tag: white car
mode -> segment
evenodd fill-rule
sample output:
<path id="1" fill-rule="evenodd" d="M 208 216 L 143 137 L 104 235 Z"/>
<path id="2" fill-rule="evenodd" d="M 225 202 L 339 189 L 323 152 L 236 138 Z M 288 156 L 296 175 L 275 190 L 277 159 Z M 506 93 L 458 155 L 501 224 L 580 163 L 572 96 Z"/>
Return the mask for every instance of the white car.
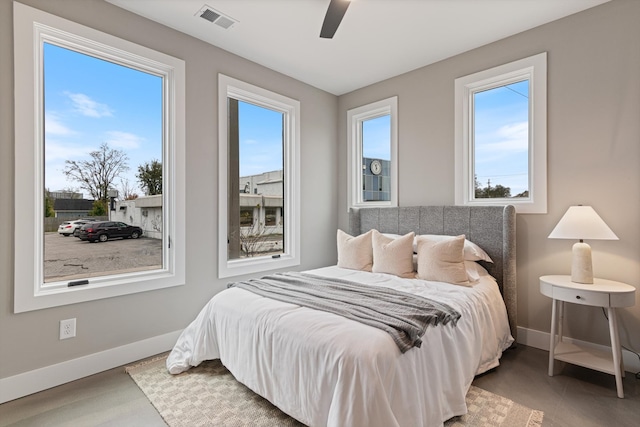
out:
<path id="1" fill-rule="evenodd" d="M 66 237 L 73 235 L 74 231 L 79 228 L 83 225 L 93 221 L 87 220 L 74 220 L 72 221 L 64 221 L 58 228 L 58 233 Z"/>

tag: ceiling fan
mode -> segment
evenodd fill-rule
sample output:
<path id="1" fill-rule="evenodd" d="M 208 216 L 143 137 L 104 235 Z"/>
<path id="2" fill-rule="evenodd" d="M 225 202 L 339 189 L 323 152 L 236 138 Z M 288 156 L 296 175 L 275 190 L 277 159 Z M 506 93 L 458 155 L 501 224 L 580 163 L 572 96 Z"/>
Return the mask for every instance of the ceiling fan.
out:
<path id="1" fill-rule="evenodd" d="M 338 28 L 350 4 L 350 0 L 330 0 L 330 1 L 321 30 L 320 35 L 321 38 L 325 38 L 332 39 Z"/>

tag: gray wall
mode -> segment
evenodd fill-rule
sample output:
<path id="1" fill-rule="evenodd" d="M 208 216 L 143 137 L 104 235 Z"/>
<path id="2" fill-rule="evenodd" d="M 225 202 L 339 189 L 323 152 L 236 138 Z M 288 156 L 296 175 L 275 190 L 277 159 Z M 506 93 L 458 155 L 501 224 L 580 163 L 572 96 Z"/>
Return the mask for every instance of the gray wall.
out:
<path id="1" fill-rule="evenodd" d="M 518 326 L 549 332 L 551 301 L 539 293 L 538 277 L 545 274 L 567 274 L 570 270 L 572 241 L 550 240 L 546 237 L 571 204 L 592 205 L 619 237 L 620 241 L 591 241 L 595 276 L 626 282 L 637 287 L 640 283 L 640 82 L 640 2 L 635 0 L 616 0 L 440 62 L 339 97 L 339 182 L 347 182 L 346 113 L 348 109 L 395 95 L 399 97 L 399 202 L 401 206 L 454 203 L 454 79 L 544 51 L 548 52 L 548 214 L 517 215 Z M 572 337 L 602 344 L 609 344 L 607 322 L 598 308 L 570 306 L 567 311 L 568 322 L 567 333 Z M 633 308 L 620 310 L 620 335 L 623 344 L 640 351 L 640 302 Z M 346 227 L 347 193 L 344 185 L 338 186 L 339 226 Z M 426 44 L 439 42 L 427 39 Z"/>
<path id="2" fill-rule="evenodd" d="M 549 214 L 518 216 L 519 326 L 548 332 L 551 302 L 538 292 L 538 275 L 569 272 L 571 242 L 545 238 L 570 204 L 591 204 L 618 235 L 621 241 L 592 241 L 595 275 L 639 285 L 640 281 L 640 71 L 640 1 L 618 0 L 374 85 L 338 98 L 103 2 L 92 0 L 23 0 L 26 4 L 186 60 L 187 76 L 187 286 L 13 315 L 12 310 L 13 288 L 13 152 L 13 43 L 12 2 L 0 0 L 0 205 L 0 379 L 6 377 L 185 328 L 208 299 L 227 283 L 216 279 L 217 241 L 217 76 L 218 71 L 300 100 L 302 116 L 302 269 L 335 263 L 335 227 L 347 228 L 346 110 L 394 95 L 399 95 L 400 205 L 451 204 L 454 200 L 454 154 L 453 79 L 543 51 L 548 51 L 548 148 Z M 569 307 L 569 335 L 606 345 L 608 338 L 606 322 L 597 309 Z M 620 312 L 622 342 L 640 350 L 640 305 Z M 58 321 L 72 317 L 78 318 L 78 338 L 58 341 Z"/>
<path id="3" fill-rule="evenodd" d="M 13 60 L 13 6 L 10 0 L 0 0 L 0 201 L 0 359 L 0 379 L 182 329 L 191 321 L 210 297 L 224 288 L 228 280 L 217 280 L 217 116 L 217 73 L 223 73 L 301 101 L 301 118 L 302 268 L 307 269 L 335 263 L 335 251 L 337 167 L 336 122 L 337 97 L 309 86 L 102 1 L 90 0 L 27 0 L 23 3 L 182 59 L 186 61 L 186 154 L 187 158 L 186 179 L 186 241 L 187 285 L 179 287 L 13 315 L 14 167 Z M 59 320 L 77 317 L 77 338 L 58 341 Z M 325 176 L 322 180 L 312 179 L 317 176 Z"/>

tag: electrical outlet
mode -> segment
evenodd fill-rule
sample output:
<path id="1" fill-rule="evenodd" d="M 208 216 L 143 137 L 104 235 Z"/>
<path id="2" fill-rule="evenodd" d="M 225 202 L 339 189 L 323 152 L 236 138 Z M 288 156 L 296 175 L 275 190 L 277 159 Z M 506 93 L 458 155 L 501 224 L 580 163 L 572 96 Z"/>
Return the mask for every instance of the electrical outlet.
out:
<path id="1" fill-rule="evenodd" d="M 61 340 L 76 337 L 76 317 L 71 319 L 61 320 L 60 323 L 59 339 Z"/>

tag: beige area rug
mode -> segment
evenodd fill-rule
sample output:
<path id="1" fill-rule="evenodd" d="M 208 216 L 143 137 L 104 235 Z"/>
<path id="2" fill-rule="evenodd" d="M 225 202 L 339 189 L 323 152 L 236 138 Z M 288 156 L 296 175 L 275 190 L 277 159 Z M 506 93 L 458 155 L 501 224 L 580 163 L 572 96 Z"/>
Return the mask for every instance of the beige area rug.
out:
<path id="1" fill-rule="evenodd" d="M 159 412 L 167 424 L 172 427 L 221 426 L 225 427 L 238 426 L 270 426 L 304 426 L 293 419 L 237 381 L 225 367 L 217 360 L 204 362 L 199 366 L 176 376 L 170 375 L 165 368 L 166 355 L 125 368 L 129 374 Z M 516 427 L 538 427 L 542 425 L 543 413 L 520 405 L 508 399 L 473 386 L 469 390 L 466 398 L 468 413 L 463 416 L 453 418 L 444 424 L 448 427 L 488 427 L 493 426 Z"/>

